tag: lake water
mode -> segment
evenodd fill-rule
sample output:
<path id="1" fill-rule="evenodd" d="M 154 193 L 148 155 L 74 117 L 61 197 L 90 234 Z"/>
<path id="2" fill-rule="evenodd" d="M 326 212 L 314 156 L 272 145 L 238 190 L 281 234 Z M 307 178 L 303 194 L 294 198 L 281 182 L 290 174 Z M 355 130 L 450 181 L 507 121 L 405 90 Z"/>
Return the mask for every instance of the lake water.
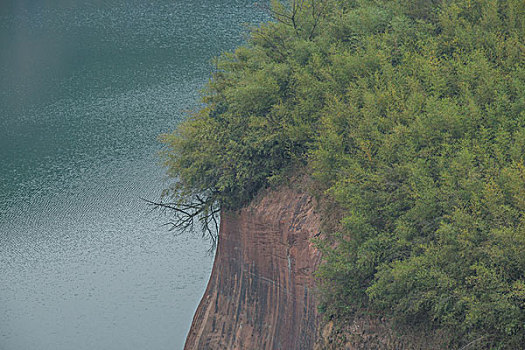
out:
<path id="1" fill-rule="evenodd" d="M 256 23 L 266 16 L 248 0 L 139 0 L 1 0 L 0 5 L 0 350 L 61 350 L 176 349 L 182 347 L 194 313 L 209 278 L 213 257 L 207 253 L 210 244 L 196 235 L 177 236 L 161 225 L 167 220 L 152 212 L 139 198 L 157 199 L 166 182 L 157 154 L 160 146 L 156 138 L 158 134 L 172 130 L 187 110 L 197 107 L 198 92 L 206 82 L 212 69 L 209 59 L 242 43 L 245 23 Z"/>

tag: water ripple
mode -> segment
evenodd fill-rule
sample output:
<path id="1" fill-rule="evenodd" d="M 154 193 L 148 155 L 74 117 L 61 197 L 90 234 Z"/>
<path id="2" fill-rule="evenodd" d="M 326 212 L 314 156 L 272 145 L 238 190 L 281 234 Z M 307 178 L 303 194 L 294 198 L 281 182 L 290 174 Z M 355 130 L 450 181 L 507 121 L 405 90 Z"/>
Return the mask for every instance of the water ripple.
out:
<path id="1" fill-rule="evenodd" d="M 172 130 L 187 110 L 198 106 L 198 92 L 207 80 L 210 70 L 209 60 L 221 51 L 231 49 L 241 41 L 242 23 L 261 20 L 264 16 L 253 7 L 253 1 L 231 0 L 177 1 L 99 0 L 46 2 L 7 0 L 0 7 L 0 350 L 169 349 L 180 347 L 189 328 L 192 316 L 211 270 L 212 257 L 207 254 L 208 245 L 197 236 L 175 236 L 161 225 L 165 219 L 149 211 L 139 198 L 156 198 L 166 183 L 156 155 L 159 149 L 156 135 Z"/>

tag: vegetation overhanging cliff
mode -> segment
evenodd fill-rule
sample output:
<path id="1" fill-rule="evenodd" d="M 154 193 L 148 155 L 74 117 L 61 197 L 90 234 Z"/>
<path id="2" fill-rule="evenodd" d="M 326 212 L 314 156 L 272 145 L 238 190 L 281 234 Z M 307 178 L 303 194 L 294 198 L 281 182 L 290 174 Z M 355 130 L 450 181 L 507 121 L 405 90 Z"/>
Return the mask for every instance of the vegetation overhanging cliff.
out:
<path id="1" fill-rule="evenodd" d="M 525 342 L 525 47 L 525 3 L 521 0 L 297 0 L 284 3 L 273 0 L 271 10 L 275 20 L 252 30 L 248 44 L 222 56 L 203 96 L 204 105 L 172 134 L 162 137 L 167 146 L 165 157 L 170 175 L 177 179 L 164 195 L 174 208 L 183 227 L 196 214 L 208 228 L 220 209 L 235 210 L 249 202 L 261 189 L 282 181 L 293 168 L 306 168 L 316 182 L 315 194 L 333 203 L 340 214 L 339 222 L 326 225 L 326 240 L 319 242 L 324 261 L 318 272 L 322 290 L 321 312 L 336 323 L 361 310 L 386 316 L 400 330 L 410 328 L 447 331 L 442 346 L 459 348 L 473 343 L 476 347 L 519 349 Z"/>

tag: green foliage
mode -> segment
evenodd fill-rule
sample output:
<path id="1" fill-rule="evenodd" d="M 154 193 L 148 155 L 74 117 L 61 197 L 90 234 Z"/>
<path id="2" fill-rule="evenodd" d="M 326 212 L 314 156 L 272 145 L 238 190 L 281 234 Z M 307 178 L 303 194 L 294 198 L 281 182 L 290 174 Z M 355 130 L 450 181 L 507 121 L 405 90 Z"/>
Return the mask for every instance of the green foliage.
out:
<path id="1" fill-rule="evenodd" d="M 448 329 L 454 338 L 449 341 L 458 348 L 475 340 L 478 347 L 518 349 L 525 341 L 525 51 L 524 36 L 525 4 L 522 0 L 418 1 L 344 0 L 306 1 L 274 4 L 275 21 L 253 30 L 248 44 L 220 58 L 218 69 L 204 94 L 204 107 L 180 126 L 174 134 L 163 136 L 167 147 L 165 155 L 170 175 L 179 180 L 168 193 L 181 203 L 200 192 L 223 208 L 235 209 L 245 204 L 260 190 L 298 164 L 308 168 L 322 189 L 345 211 L 340 232 L 331 232 L 332 241 L 321 243 L 325 261 L 318 272 L 322 285 L 326 313 L 337 319 L 364 307 L 389 315 L 400 324 Z"/>

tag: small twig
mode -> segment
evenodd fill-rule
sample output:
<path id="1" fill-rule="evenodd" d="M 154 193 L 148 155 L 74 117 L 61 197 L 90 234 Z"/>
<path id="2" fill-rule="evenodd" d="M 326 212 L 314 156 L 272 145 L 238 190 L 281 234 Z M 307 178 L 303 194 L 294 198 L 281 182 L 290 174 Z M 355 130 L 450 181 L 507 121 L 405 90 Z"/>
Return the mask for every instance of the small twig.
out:
<path id="1" fill-rule="evenodd" d="M 460 350 L 464 350 L 471 346 L 473 344 L 478 342 L 487 337 L 485 334 L 484 336 L 482 336 L 472 341 L 460 349 Z"/>

